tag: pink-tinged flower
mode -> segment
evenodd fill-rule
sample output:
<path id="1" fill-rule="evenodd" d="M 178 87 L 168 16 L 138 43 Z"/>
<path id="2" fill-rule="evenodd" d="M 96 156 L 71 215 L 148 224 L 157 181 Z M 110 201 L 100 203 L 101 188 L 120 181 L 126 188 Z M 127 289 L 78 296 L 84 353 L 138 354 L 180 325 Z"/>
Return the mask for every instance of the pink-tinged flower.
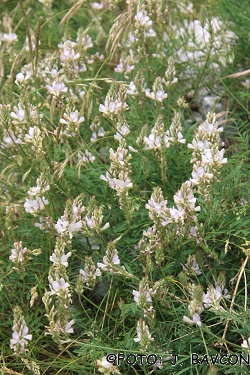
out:
<path id="1" fill-rule="evenodd" d="M 169 95 L 162 90 L 157 90 L 155 93 L 154 91 L 150 92 L 150 89 L 146 89 L 145 92 L 146 96 L 152 99 L 161 103 L 164 102 L 162 101 L 168 97 L 168 96 Z"/>
<path id="2" fill-rule="evenodd" d="M 92 9 L 95 10 L 101 10 L 103 8 L 103 4 L 97 2 L 93 2 L 91 5 Z"/>
<path id="3" fill-rule="evenodd" d="M 63 290 L 69 288 L 69 286 L 70 286 L 68 282 L 65 282 L 64 278 L 61 277 L 58 281 L 56 280 L 52 281 L 51 285 L 53 289 L 54 292 L 60 292 L 58 291 Z"/>
<path id="4" fill-rule="evenodd" d="M 160 136 L 155 135 L 157 134 L 151 133 L 148 137 L 144 136 L 145 149 L 160 149 L 161 147 L 161 140 Z"/>
<path id="5" fill-rule="evenodd" d="M 21 355 L 28 350 L 24 348 L 28 344 L 27 340 L 32 340 L 32 335 L 27 333 L 29 330 L 24 319 L 22 315 L 21 309 L 19 307 L 15 307 L 14 310 L 14 324 L 12 328 L 13 331 L 12 338 L 10 341 L 10 347 L 17 355 Z"/>
<path id="6" fill-rule="evenodd" d="M 10 44 L 11 44 L 17 41 L 18 39 L 17 34 L 13 33 L 4 33 L 2 37 L 2 40 L 7 43 Z"/>
<path id="7" fill-rule="evenodd" d="M 240 345 L 244 348 L 249 349 L 250 347 L 250 336 L 247 340 L 243 340 L 243 343 Z"/>
<path id="8" fill-rule="evenodd" d="M 127 188 L 131 188 L 133 187 L 133 183 L 131 182 L 129 178 L 124 179 L 126 180 L 116 179 L 117 178 L 113 179 L 113 180 L 115 184 L 115 189 L 119 190 L 123 190 Z"/>
<path id="9" fill-rule="evenodd" d="M 25 211 L 28 213 L 31 213 L 34 217 L 40 211 L 44 210 L 45 209 L 45 205 L 48 205 L 49 202 L 44 197 L 40 198 L 39 196 L 36 196 L 35 199 L 30 199 L 26 198 L 26 200 L 24 204 Z"/>
<path id="10" fill-rule="evenodd" d="M 75 322 L 75 320 L 71 320 L 71 321 L 67 323 L 64 329 L 64 332 L 67 333 L 73 333 L 74 331 L 72 327 L 72 326 Z"/>
<path id="11" fill-rule="evenodd" d="M 28 334 L 28 327 L 26 326 L 24 326 L 21 332 L 13 332 L 12 337 L 11 341 L 10 339 L 11 345 L 16 345 L 18 344 L 22 346 L 23 348 L 26 344 L 26 340 L 32 340 L 32 335 L 30 334 Z M 14 325 L 12 329 L 15 329 L 15 327 Z"/>
<path id="12" fill-rule="evenodd" d="M 84 117 L 80 117 L 79 119 L 79 113 L 76 109 L 75 111 L 68 113 L 70 114 L 64 113 L 64 118 L 60 118 L 60 123 L 68 125 L 70 123 L 80 124 L 80 123 L 84 122 L 85 118 Z"/>
<path id="13" fill-rule="evenodd" d="M 192 320 L 186 316 L 183 317 L 183 320 L 188 323 L 191 324 L 198 324 L 196 325 L 200 326 L 202 325 L 199 314 L 195 313 L 196 314 L 193 314 L 192 318 L 193 318 Z"/>
<path id="14" fill-rule="evenodd" d="M 24 121 L 25 117 L 25 111 L 22 105 L 23 104 L 18 103 L 18 107 L 14 106 L 14 112 L 12 112 L 10 113 L 10 117 L 19 122 L 20 122 Z"/>
<path id="15" fill-rule="evenodd" d="M 58 258 L 56 254 L 55 255 L 54 251 L 50 257 L 50 261 L 54 263 L 55 264 L 61 264 L 66 267 L 68 267 L 68 261 L 67 261 L 69 257 L 70 257 L 72 253 L 70 252 L 66 253 L 68 254 L 64 254 L 60 257 L 62 258 Z"/>
<path id="16" fill-rule="evenodd" d="M 167 204 L 167 200 L 163 200 L 160 202 L 156 202 L 151 196 L 151 198 L 145 206 L 147 209 L 155 212 L 159 215 L 160 215 L 162 211 L 162 209 L 163 211 Z"/>
<path id="17" fill-rule="evenodd" d="M 60 217 L 55 225 L 55 228 L 59 234 L 61 234 L 65 232 L 67 230 L 69 223 L 67 220 L 62 220 Z"/>
<path id="18" fill-rule="evenodd" d="M 16 81 L 21 82 L 23 82 L 25 79 L 24 75 L 22 74 L 24 73 L 18 73 L 16 76 Z"/>
<path id="19" fill-rule="evenodd" d="M 145 11 L 138 11 L 134 18 L 135 18 L 136 22 L 138 26 L 138 27 L 142 27 L 146 29 L 149 29 L 152 25 L 152 20 L 147 16 L 147 12 Z"/>
<path id="20" fill-rule="evenodd" d="M 59 96 L 60 93 L 64 93 L 68 91 L 68 89 L 65 85 L 64 82 L 61 82 L 57 80 L 54 80 L 52 83 L 52 85 L 46 85 L 47 90 L 48 88 L 49 93 L 55 96 Z"/>
<path id="21" fill-rule="evenodd" d="M 106 98 L 104 104 L 105 105 L 101 104 L 99 106 L 99 111 L 106 115 L 115 114 L 119 113 L 122 109 L 125 109 L 126 109 L 127 105 L 125 105 L 125 108 L 124 108 L 124 104 L 120 102 L 119 103 L 117 99 L 115 102 L 107 100 Z"/>
<path id="22" fill-rule="evenodd" d="M 103 262 L 105 263 L 97 263 L 97 266 L 103 270 L 106 271 L 110 271 L 111 273 L 113 265 L 119 265 L 120 263 L 120 261 L 117 250 L 115 248 L 112 252 L 112 259 L 109 258 L 108 255 L 105 255 L 103 258 Z"/>
<path id="23" fill-rule="evenodd" d="M 28 249 L 25 247 L 24 249 L 22 246 L 22 241 L 19 241 L 14 243 L 14 249 L 11 250 L 11 256 L 10 254 L 9 259 L 14 263 L 22 263 L 25 259 L 25 253 L 26 253 Z"/>
<path id="24" fill-rule="evenodd" d="M 80 53 L 75 53 L 75 52 L 73 48 L 64 48 L 62 51 L 61 56 L 60 54 L 60 59 L 62 62 L 66 62 L 78 59 L 80 57 Z"/>
<path id="25" fill-rule="evenodd" d="M 37 138 L 39 137 L 41 133 L 40 129 L 36 126 L 32 127 L 30 127 L 28 132 L 29 133 L 25 135 L 25 140 L 28 141 L 33 140 L 31 139 Z"/>

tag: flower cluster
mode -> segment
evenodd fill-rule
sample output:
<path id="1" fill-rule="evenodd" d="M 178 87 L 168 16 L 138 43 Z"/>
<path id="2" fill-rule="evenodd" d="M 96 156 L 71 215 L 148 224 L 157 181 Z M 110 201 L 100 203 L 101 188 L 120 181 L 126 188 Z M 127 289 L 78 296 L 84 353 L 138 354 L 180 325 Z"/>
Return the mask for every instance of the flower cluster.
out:
<path id="1" fill-rule="evenodd" d="M 119 198 L 120 206 L 124 211 L 127 216 L 130 217 L 132 210 L 131 204 L 128 193 L 128 190 L 133 187 L 133 184 L 130 177 L 132 173 L 131 165 L 129 161 L 132 157 L 131 155 L 125 147 L 126 141 L 118 137 L 120 136 L 119 130 L 117 135 L 120 144 L 116 151 L 110 148 L 110 153 L 111 165 L 109 170 L 105 176 L 101 174 L 100 179 L 108 182 L 110 187 L 115 190 Z M 120 127 L 120 131 L 128 132 L 128 128 L 124 126 L 124 128 Z"/>
<path id="2" fill-rule="evenodd" d="M 139 286 L 139 291 L 133 290 L 134 299 L 136 303 L 143 311 L 144 317 L 150 319 L 150 320 L 154 319 L 155 315 L 155 312 L 153 308 L 152 301 L 152 297 L 155 293 L 156 291 L 151 288 L 149 288 L 149 286 L 147 278 L 143 278 L 140 283 Z"/>
<path id="3" fill-rule="evenodd" d="M 27 247 L 23 247 L 22 241 L 19 241 L 14 243 L 14 247 L 11 251 L 11 256 L 10 254 L 9 258 L 14 264 L 14 265 L 13 269 L 18 272 L 19 272 L 21 277 L 24 277 L 25 273 L 25 265 L 30 261 L 28 260 L 32 259 L 31 255 L 36 256 L 40 254 L 41 253 L 41 249 L 35 249 L 31 251 L 32 250 L 27 249 Z"/>
<path id="4" fill-rule="evenodd" d="M 164 152 L 166 148 L 170 147 L 169 138 L 164 130 L 163 116 L 159 115 L 154 126 L 151 131 L 150 135 L 148 137 L 144 136 L 144 142 L 146 151 L 147 150 L 155 150 L 153 151 L 160 150 L 164 150 Z"/>
<path id="5" fill-rule="evenodd" d="M 208 188 L 212 181 L 216 181 L 219 169 L 221 168 L 223 164 L 227 163 L 227 159 L 224 156 L 224 149 L 219 150 L 219 148 L 222 143 L 220 138 L 220 134 L 223 130 L 216 120 L 216 115 L 213 113 L 208 113 L 207 116 L 206 121 L 198 127 L 191 145 L 189 142 L 188 147 L 193 150 L 191 162 L 193 165 L 192 177 L 190 180 L 191 184 L 196 187 L 199 193 L 203 196 L 205 200 L 209 200 Z"/>
<path id="6" fill-rule="evenodd" d="M 71 251 L 65 253 L 66 243 L 58 236 L 54 252 L 49 259 L 52 263 L 50 269 L 48 278 L 50 291 L 46 291 L 43 297 L 43 301 L 46 311 L 46 315 L 49 321 L 49 325 L 47 328 L 47 333 L 50 334 L 57 343 L 67 342 L 69 339 L 68 334 L 73 333 L 72 325 L 74 324 L 74 319 L 71 319 L 72 315 L 70 308 L 72 302 L 70 289 L 70 285 L 68 281 L 68 277 L 65 269 L 68 267 L 68 258 L 72 255 Z"/>
<path id="7" fill-rule="evenodd" d="M 73 202 L 69 201 L 67 202 L 65 210 L 63 215 L 58 219 L 56 225 L 55 223 L 55 228 L 58 234 L 62 237 L 63 237 L 67 238 L 71 240 L 75 232 L 80 231 L 83 226 L 83 221 L 82 214 L 85 210 L 85 208 L 82 204 L 81 202 L 83 198 L 83 195 L 78 196 Z"/>
<path id="8" fill-rule="evenodd" d="M 143 37 L 143 39 L 147 38 L 148 37 L 154 37 L 157 35 L 156 34 L 152 27 L 153 22 L 152 21 L 147 14 L 147 10 L 143 9 L 139 4 L 137 12 L 134 17 L 135 23 L 134 21 L 134 25 L 135 31 L 134 29 L 134 34 L 131 33 L 129 37 L 129 41 L 133 43 L 135 43 L 139 38 Z"/>
<path id="9" fill-rule="evenodd" d="M 93 46 L 91 38 L 88 34 L 83 34 L 81 29 L 78 30 L 78 35 L 75 42 L 71 41 L 72 40 L 67 40 L 62 43 L 58 45 L 60 49 L 60 58 L 61 64 L 66 72 L 71 76 L 77 77 L 79 73 L 85 72 L 87 70 L 86 63 L 90 64 L 94 61 L 88 56 L 87 57 L 86 51 Z"/>
<path id="10" fill-rule="evenodd" d="M 183 270 L 187 275 L 188 277 L 193 275 L 197 275 L 197 276 L 202 274 L 202 272 L 199 267 L 198 263 L 197 263 L 195 255 L 189 255 L 187 262 L 185 265 L 183 265 L 182 264 Z"/>
<path id="11" fill-rule="evenodd" d="M 152 99 L 158 103 L 162 103 L 164 99 L 165 99 L 169 96 L 168 95 L 164 90 L 162 82 L 163 82 L 162 78 L 160 76 L 155 79 L 155 80 L 152 91 L 151 92 L 149 88 L 145 89 L 145 92 L 146 96 Z"/>
<path id="12" fill-rule="evenodd" d="M 135 342 L 139 342 L 142 349 L 144 350 L 148 349 L 147 348 L 154 339 L 151 335 L 149 331 L 149 327 L 146 324 L 144 320 L 140 319 L 137 323 L 137 338 L 134 339 Z"/>
<path id="13" fill-rule="evenodd" d="M 124 266 L 120 266 L 120 260 L 118 254 L 118 252 L 115 247 L 115 243 L 114 242 L 110 242 L 107 247 L 106 254 L 103 258 L 103 263 L 98 262 L 97 265 L 101 270 L 114 274 L 122 275 L 125 277 L 133 278 L 135 276 L 133 275 L 132 275 L 126 271 Z"/>
<path id="14" fill-rule="evenodd" d="M 113 84 L 110 89 L 105 99 L 104 105 L 102 104 L 99 105 L 99 111 L 103 113 L 104 116 L 111 119 L 112 120 L 114 120 L 116 115 L 120 114 L 128 109 L 128 106 L 126 102 L 125 103 L 126 97 L 126 89 L 122 86 L 121 85 L 118 89 L 116 85 L 117 84 Z"/>
<path id="15" fill-rule="evenodd" d="M 225 26 L 218 18 L 214 17 L 204 25 L 198 20 L 191 21 L 186 19 L 183 26 L 180 27 L 176 25 L 174 29 L 182 41 L 186 43 L 178 50 L 177 54 L 179 61 L 194 61 L 201 66 L 209 46 L 210 48 L 210 54 L 214 56 L 218 55 L 221 64 L 225 65 L 227 61 L 232 62 L 234 57 L 231 45 L 237 38 L 233 32 L 225 28 Z"/>
<path id="16" fill-rule="evenodd" d="M 208 290 L 206 294 L 204 292 L 203 297 L 204 308 L 211 308 L 216 310 L 220 308 L 220 303 L 223 298 L 231 299 L 227 289 L 226 288 L 225 290 L 223 285 L 216 285 L 215 288 L 211 286 L 211 287 L 208 288 Z M 224 292 L 223 294 L 223 290 L 224 288 Z"/>
<path id="17" fill-rule="evenodd" d="M 80 276 L 85 284 L 89 287 L 94 288 L 94 285 L 95 287 L 97 281 L 96 278 L 100 276 L 101 276 L 101 274 L 100 269 L 96 267 L 91 257 L 87 256 L 86 258 L 85 256 L 85 265 L 84 269 L 80 269 Z"/>
<path id="18" fill-rule="evenodd" d="M 28 198 L 26 198 L 26 200 L 24 204 L 25 211 L 36 217 L 37 215 L 38 217 L 41 212 L 41 211 L 45 210 L 45 206 L 49 204 L 49 201 L 45 198 L 43 194 L 50 189 L 50 186 L 48 182 L 42 173 L 41 175 L 37 180 L 37 186 L 33 187 L 28 190 Z"/>
<path id="19" fill-rule="evenodd" d="M 86 227 L 90 230 L 94 230 L 98 233 L 105 230 L 105 229 L 109 228 L 110 225 L 108 221 L 103 227 L 102 225 L 103 217 L 104 219 L 103 212 L 103 206 L 97 204 L 95 197 L 92 197 L 86 209 L 85 214 L 85 223 Z"/>
<path id="20" fill-rule="evenodd" d="M 105 132 L 102 126 L 101 127 L 101 122 L 99 116 L 95 116 L 94 121 L 91 123 L 90 128 L 91 132 L 92 130 L 92 134 L 90 140 L 92 142 L 99 140 L 97 139 L 105 136 Z"/>
<path id="21" fill-rule="evenodd" d="M 101 358 L 103 359 L 101 360 L 97 360 L 96 363 L 99 372 L 104 374 L 106 375 L 115 374 L 119 375 L 121 374 L 117 367 L 113 364 L 107 361 L 106 356 L 105 356 Z"/>
<path id="22" fill-rule="evenodd" d="M 202 289 L 200 285 L 194 286 L 196 285 L 192 284 L 190 285 L 189 286 L 189 292 L 191 296 L 192 299 L 189 304 L 188 307 L 189 312 L 192 319 L 191 319 L 186 316 L 183 317 L 183 320 L 188 323 L 193 324 L 197 324 L 199 327 L 202 324 L 200 319 L 200 315 L 204 309 L 203 305 L 202 294 Z"/>
<path id="23" fill-rule="evenodd" d="M 164 257 L 164 255 L 162 243 L 162 237 L 163 231 L 158 230 L 158 228 L 163 229 L 160 222 L 160 224 L 158 225 L 154 225 L 143 232 L 143 236 L 141 240 L 139 242 L 138 247 L 140 250 L 141 258 L 146 267 L 146 268 L 148 272 L 152 272 L 154 268 L 154 265 L 152 259 L 152 255 L 155 254 L 155 259 L 157 264 L 159 264 L 163 261 Z"/>
<path id="24" fill-rule="evenodd" d="M 5 121 L 8 121 L 8 126 L 4 130 L 3 142 L 0 148 L 10 148 L 17 149 L 17 145 L 28 143 L 32 143 L 32 148 L 35 152 L 39 154 L 43 153 L 42 147 L 42 143 L 44 136 L 39 129 L 38 125 L 42 117 L 42 114 L 39 115 L 35 106 L 28 103 L 26 97 L 23 101 L 19 101 L 18 104 L 11 109 L 11 106 L 4 106 L 2 113 L 2 116 L 4 116 L 4 111 L 9 111 Z M 30 128 L 30 124 L 36 125 Z M 22 75 L 20 72 L 17 76 Z"/>
<path id="25" fill-rule="evenodd" d="M 141 102 L 141 96 L 144 95 L 146 87 L 146 84 L 143 72 L 140 70 L 139 69 L 133 81 L 130 82 L 128 88 L 126 92 L 127 94 L 133 96 L 137 96 L 140 104 Z"/>
<path id="26" fill-rule="evenodd" d="M 65 135 L 68 137 L 73 137 L 77 135 L 79 131 L 80 124 L 85 120 L 83 116 L 80 117 L 78 110 L 77 110 L 69 105 L 68 105 L 63 115 L 63 119 L 61 117 L 59 123 L 64 125 L 65 126 L 65 130 L 60 130 L 60 135 Z M 57 133 L 57 130 L 55 130 L 55 133 Z"/>
<path id="27" fill-rule="evenodd" d="M 121 56 L 119 63 L 115 69 L 114 67 L 114 71 L 118 73 L 124 73 L 125 78 L 128 78 L 128 74 L 132 72 L 135 68 L 135 65 L 137 61 L 135 58 L 134 54 L 132 49 L 129 50 L 129 55 L 126 55 L 124 52 Z"/>
<path id="28" fill-rule="evenodd" d="M 166 134 L 171 144 L 175 144 L 179 143 L 183 144 L 186 142 L 183 136 L 182 132 L 181 115 L 179 112 L 175 112 L 170 125 L 169 130 L 166 131 Z"/>
<path id="29" fill-rule="evenodd" d="M 224 298 L 229 299 L 232 297 L 228 294 L 228 290 L 224 288 L 224 283 L 220 277 L 216 284 L 215 288 L 211 286 L 208 288 L 207 293 L 202 292 L 202 289 L 200 285 L 195 286 L 194 284 L 188 284 L 188 291 L 192 299 L 188 307 L 189 312 L 193 320 L 185 316 L 183 318 L 185 322 L 192 324 L 196 324 L 201 327 L 200 313 L 201 314 L 205 308 L 209 308 L 213 310 L 217 310 L 222 309 L 220 303 Z M 197 265 L 195 271 L 197 273 Z M 223 292 L 224 289 L 224 294 Z"/>
<path id="30" fill-rule="evenodd" d="M 176 71 L 175 66 L 175 62 L 173 57 L 170 57 L 168 60 L 168 67 L 166 71 L 165 72 L 166 81 L 164 77 L 163 80 L 164 84 L 168 87 L 170 87 L 178 82 L 178 78 L 176 76 L 175 78 Z"/>
<path id="31" fill-rule="evenodd" d="M 10 341 L 10 348 L 14 351 L 16 355 L 21 356 L 26 352 L 29 350 L 26 347 L 28 343 L 27 339 L 28 340 L 32 340 L 32 335 L 27 333 L 29 330 L 24 319 L 24 317 L 21 309 L 18 306 L 14 308 L 14 324 L 12 328 L 13 331 L 12 338 Z"/>

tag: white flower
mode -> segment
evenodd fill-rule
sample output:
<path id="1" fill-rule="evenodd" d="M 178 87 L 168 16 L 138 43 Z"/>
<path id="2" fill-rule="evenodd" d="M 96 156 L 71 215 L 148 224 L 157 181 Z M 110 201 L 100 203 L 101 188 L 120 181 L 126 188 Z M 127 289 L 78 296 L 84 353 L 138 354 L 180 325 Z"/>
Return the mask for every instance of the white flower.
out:
<path id="1" fill-rule="evenodd" d="M 197 237 L 197 228 L 195 227 L 190 227 L 190 235 L 194 237 Z"/>
<path id="2" fill-rule="evenodd" d="M 89 163 L 89 162 L 93 163 L 95 160 L 96 159 L 94 155 L 93 155 L 87 150 L 85 150 L 85 154 L 83 154 L 83 153 L 79 151 L 78 154 L 78 161 L 84 163 Z"/>
<path id="3" fill-rule="evenodd" d="M 71 320 L 71 321 L 67 323 L 64 329 L 64 332 L 67 333 L 73 333 L 74 331 L 72 327 L 71 327 L 75 322 L 75 320 Z"/>
<path id="4" fill-rule="evenodd" d="M 29 330 L 23 317 L 21 309 L 19 307 L 15 307 L 14 310 L 14 324 L 12 328 L 13 331 L 12 338 L 10 341 L 10 348 L 18 355 L 20 355 L 28 351 L 25 347 L 27 344 L 27 340 L 32 340 L 32 335 L 27 333 Z"/>
<path id="5" fill-rule="evenodd" d="M 17 121 L 22 122 L 24 120 L 25 116 L 25 111 L 21 103 L 18 103 L 18 107 L 14 106 L 14 112 L 12 112 L 10 113 L 10 117 Z"/>
<path id="6" fill-rule="evenodd" d="M 36 196 L 35 199 L 30 199 L 26 198 L 26 200 L 24 204 L 25 211 L 28 213 L 30 213 L 35 216 L 38 211 L 41 211 L 45 209 L 45 204 L 46 206 L 49 202 L 44 197 L 40 198 L 39 196 Z"/>
<path id="7" fill-rule="evenodd" d="M 16 76 L 16 81 L 21 82 L 23 82 L 25 78 L 23 74 L 24 73 L 18 73 Z"/>
<path id="8" fill-rule="evenodd" d="M 122 109 L 126 109 L 127 107 L 126 103 L 122 103 L 117 100 L 114 101 L 116 102 L 111 101 L 111 102 L 107 99 L 105 99 L 105 101 L 104 105 L 102 104 L 99 105 L 99 111 L 107 115 L 109 115 L 113 113 L 115 114 L 119 113 Z"/>
<path id="9" fill-rule="evenodd" d="M 187 262 L 185 265 L 182 265 L 184 272 L 186 272 L 188 274 L 193 274 L 198 275 L 202 274 L 202 271 L 200 271 L 199 266 L 196 260 L 195 255 L 189 255 Z"/>
<path id="10" fill-rule="evenodd" d="M 83 224 L 82 223 L 81 221 L 77 222 L 73 222 L 75 221 L 71 222 L 68 228 L 69 233 L 77 231 L 81 229 Z"/>
<path id="11" fill-rule="evenodd" d="M 42 194 L 50 189 L 50 185 L 48 184 L 46 180 L 40 180 L 39 178 L 36 180 L 37 186 L 33 187 L 28 190 L 28 195 L 31 196 L 35 196 L 39 194 Z"/>
<path id="12" fill-rule="evenodd" d="M 10 254 L 9 259 L 14 263 L 22 263 L 25 259 L 25 255 L 23 255 L 27 252 L 27 248 L 25 247 L 24 249 L 22 246 L 22 241 L 19 241 L 14 243 L 14 249 L 11 249 L 11 256 Z"/>
<path id="13" fill-rule="evenodd" d="M 133 289 L 134 300 L 138 305 L 140 298 L 140 297 L 143 293 L 145 295 L 147 303 L 148 302 L 152 302 L 151 293 L 152 295 L 152 289 L 149 289 L 148 287 L 144 289 L 143 288 L 139 288 L 142 289 L 138 291 L 134 290 Z"/>
<path id="14" fill-rule="evenodd" d="M 201 326 L 202 323 L 201 322 L 199 314 L 195 313 L 196 314 L 193 314 L 192 318 L 193 318 L 192 320 L 186 316 L 183 317 L 183 320 L 188 323 L 191 324 L 198 324 L 196 325 Z"/>
<path id="15" fill-rule="evenodd" d="M 105 263 L 97 263 L 97 266 L 103 270 L 106 271 L 111 271 L 113 265 L 119 265 L 120 263 L 120 261 L 117 250 L 115 249 L 114 249 L 112 254 L 112 258 L 113 259 L 109 260 L 107 255 L 103 257 L 103 262 Z"/>
<path id="16" fill-rule="evenodd" d="M 38 138 L 39 137 L 41 133 L 40 129 L 36 126 L 32 127 L 30 127 L 28 133 L 29 134 L 25 134 L 25 141 L 29 141 L 35 138 Z"/>
<path id="17" fill-rule="evenodd" d="M 139 94 L 137 90 L 136 86 L 132 80 L 129 85 L 129 88 L 127 90 L 127 94 L 132 95 L 137 95 Z"/>
<path id="18" fill-rule="evenodd" d="M 62 220 L 60 217 L 55 225 L 55 228 L 59 234 L 63 233 L 67 230 L 69 223 L 67 220 Z"/>
<path id="19" fill-rule="evenodd" d="M 122 126 L 117 128 L 117 131 L 115 135 L 114 136 L 115 139 L 118 140 L 119 140 L 126 137 L 130 132 L 130 131 L 127 125 L 125 124 L 123 125 Z"/>
<path id="20" fill-rule="evenodd" d="M 80 57 L 80 53 L 75 53 L 75 50 L 72 48 L 63 48 L 62 52 L 60 56 L 60 60 L 63 62 L 66 62 L 77 59 Z"/>
<path id="21" fill-rule="evenodd" d="M 51 285 L 53 289 L 54 292 L 59 292 L 60 290 L 64 290 L 68 288 L 70 287 L 68 286 L 70 286 L 68 282 L 65 282 L 64 278 L 61 277 L 58 281 L 56 280 L 52 281 Z"/>
<path id="22" fill-rule="evenodd" d="M 93 47 L 93 45 L 91 37 L 87 34 L 83 36 L 81 42 L 81 47 L 84 49 L 82 50 L 86 50 L 92 47 Z M 79 42 L 79 38 L 77 36 L 76 42 Z"/>
<path id="23" fill-rule="evenodd" d="M 10 148 L 16 145 L 17 144 L 23 144 L 22 140 L 20 138 L 16 138 L 16 137 L 9 129 L 8 132 L 9 136 L 4 136 L 3 139 L 3 145 L 2 143 L 1 148 Z"/>
<path id="24" fill-rule="evenodd" d="M 151 196 L 151 198 L 145 206 L 146 209 L 153 211 L 151 212 L 155 212 L 159 215 L 161 214 L 162 210 L 166 207 L 167 203 L 167 200 L 163 200 L 160 202 L 156 202 Z"/>
<path id="25" fill-rule="evenodd" d="M 79 114 L 77 110 L 74 111 L 69 113 L 70 114 L 64 113 L 64 119 L 62 118 L 60 118 L 60 123 L 68 125 L 69 123 L 73 123 L 78 124 L 82 123 L 85 119 L 84 117 L 80 117 L 79 119 Z"/>
<path id="26" fill-rule="evenodd" d="M 98 360 L 97 359 L 96 364 L 98 367 L 98 371 L 102 373 L 107 375 L 114 374 L 120 375 L 121 374 L 117 367 L 114 364 L 107 361 L 106 357 L 102 357 L 102 360 Z"/>
<path id="27" fill-rule="evenodd" d="M 93 2 L 91 5 L 92 9 L 97 10 L 101 10 L 103 8 L 103 4 L 97 2 Z"/>
<path id="28" fill-rule="evenodd" d="M 147 12 L 145 11 L 138 11 L 134 18 L 135 18 L 136 22 L 138 27 L 142 27 L 146 29 L 149 29 L 152 24 L 152 22 L 147 15 Z"/>
<path id="29" fill-rule="evenodd" d="M 2 37 L 2 40 L 7 43 L 10 44 L 11 44 L 17 41 L 18 40 L 17 35 L 18 34 L 12 33 L 8 33 L 10 34 L 4 33 Z"/>
<path id="30" fill-rule="evenodd" d="M 97 277 L 101 276 L 101 272 L 99 268 L 96 268 L 94 274 L 93 272 L 91 273 L 87 272 L 86 268 L 85 270 L 80 269 L 79 273 L 82 275 L 85 281 L 88 280 L 89 277 L 91 277 L 95 279 Z"/>
<path id="31" fill-rule="evenodd" d="M 24 325 L 21 332 L 17 332 L 15 331 L 16 327 L 14 325 L 12 328 L 14 331 L 12 335 L 12 339 L 10 341 L 12 350 L 13 349 L 14 349 L 13 347 L 18 344 L 22 347 L 23 347 L 23 349 L 27 342 L 25 341 L 27 340 L 32 340 L 32 335 L 30 334 L 28 334 L 28 327 L 25 325 Z"/>
<path id="32" fill-rule="evenodd" d="M 240 345 L 244 348 L 249 349 L 250 347 L 250 336 L 247 340 L 243 340 L 243 343 Z"/>
<path id="33" fill-rule="evenodd" d="M 134 300 L 138 305 L 139 301 L 141 295 L 140 291 L 133 290 Z"/>
<path id="34" fill-rule="evenodd" d="M 152 132 L 149 136 L 149 137 L 144 136 L 145 149 L 160 149 L 161 147 L 161 140 L 160 136 L 157 135 L 153 133 Z"/>
<path id="35" fill-rule="evenodd" d="M 150 92 L 150 89 L 146 89 L 145 92 L 146 96 L 152 99 L 161 103 L 162 103 L 162 101 L 168 97 L 168 94 L 163 91 L 165 90 L 157 90 L 155 93 L 154 91 Z"/>
<path id="36" fill-rule="evenodd" d="M 129 178 L 127 178 L 124 180 L 114 178 L 113 180 L 115 185 L 115 189 L 118 190 L 123 190 L 128 188 L 132 188 L 133 187 L 133 183 L 131 182 Z"/>
<path id="37" fill-rule="evenodd" d="M 222 298 L 225 298 L 230 299 L 231 296 L 228 294 L 228 290 L 226 289 L 224 290 L 224 294 L 222 293 L 222 289 L 221 287 L 217 285 L 216 288 L 209 288 L 207 294 L 203 293 L 203 297 L 202 298 L 204 305 L 205 309 L 206 308 L 212 307 L 216 309 L 220 306 L 220 302 Z"/>
<path id="38" fill-rule="evenodd" d="M 71 239 L 72 238 L 73 232 L 78 231 L 82 228 L 83 223 L 80 221 L 77 222 L 74 218 L 71 222 L 70 222 L 62 217 L 58 219 L 56 225 L 55 223 L 55 228 L 59 234 L 67 233 L 67 231 L 69 235 Z"/>
<path id="39" fill-rule="evenodd" d="M 142 339 L 143 337 L 144 341 L 146 337 L 148 341 L 152 341 L 155 339 L 153 338 L 152 338 L 151 334 L 150 334 L 148 326 L 146 325 L 144 321 L 138 321 L 137 326 L 137 338 L 134 338 L 135 343 L 136 342 L 140 342 Z"/>
<path id="40" fill-rule="evenodd" d="M 64 82 L 61 82 L 57 80 L 54 80 L 51 85 L 46 85 L 46 87 L 49 91 L 50 94 L 57 96 L 61 93 L 67 92 L 68 90 L 69 89 L 65 86 Z"/>
<path id="41" fill-rule="evenodd" d="M 66 267 L 68 267 L 68 261 L 67 261 L 69 257 L 70 257 L 72 253 L 70 252 L 66 253 L 68 254 L 63 254 L 61 257 L 61 259 L 58 259 L 55 253 L 53 252 L 51 256 L 50 257 L 50 261 L 54 263 L 54 264 L 59 263 Z"/>

